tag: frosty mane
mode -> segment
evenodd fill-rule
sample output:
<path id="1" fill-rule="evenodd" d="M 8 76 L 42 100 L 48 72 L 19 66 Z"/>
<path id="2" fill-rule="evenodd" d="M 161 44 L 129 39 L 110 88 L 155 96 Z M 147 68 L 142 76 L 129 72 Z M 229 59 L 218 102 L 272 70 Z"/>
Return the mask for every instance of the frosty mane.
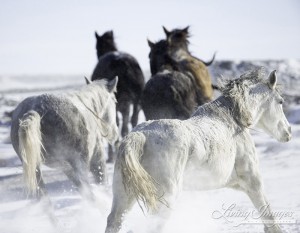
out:
<path id="1" fill-rule="evenodd" d="M 109 125 L 105 124 L 105 122 L 102 118 L 103 113 L 105 113 L 109 103 L 108 98 L 113 98 L 114 102 L 116 102 L 115 96 L 110 97 L 107 85 L 108 85 L 108 81 L 104 79 L 96 80 L 80 89 L 66 94 L 68 98 L 73 100 L 74 106 L 79 104 L 79 108 L 84 107 L 86 111 L 90 113 L 90 119 L 97 122 L 98 129 L 101 133 L 103 137 L 110 141 L 116 136 L 114 131 Z"/>
<path id="2" fill-rule="evenodd" d="M 259 68 L 249 71 L 245 73 L 238 78 L 229 80 L 230 79 L 225 79 L 221 80 L 220 84 L 220 88 L 225 98 L 229 99 L 233 106 L 231 110 L 232 115 L 238 124 L 242 127 L 249 127 L 253 121 L 251 113 L 249 110 L 248 103 L 249 87 L 253 85 L 266 82 L 262 79 L 266 76 L 265 67 L 259 67 Z"/>

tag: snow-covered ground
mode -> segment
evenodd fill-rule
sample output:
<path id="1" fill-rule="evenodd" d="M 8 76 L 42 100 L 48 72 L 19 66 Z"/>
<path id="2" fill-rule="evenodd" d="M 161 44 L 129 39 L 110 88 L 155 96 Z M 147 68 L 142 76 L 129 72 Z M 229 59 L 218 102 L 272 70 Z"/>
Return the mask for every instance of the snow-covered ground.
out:
<path id="1" fill-rule="evenodd" d="M 51 233 L 58 232 L 63 233 L 104 232 L 107 216 L 109 212 L 112 198 L 110 187 L 92 187 L 98 198 L 97 205 L 83 199 L 62 172 L 44 167 L 43 173 L 57 222 L 54 227 L 49 216 L 49 211 L 44 204 L 28 199 L 23 189 L 22 172 L 21 164 L 9 141 L 10 122 L 3 112 L 12 110 L 16 104 L 27 96 L 41 93 L 47 91 L 60 91 L 73 86 L 84 85 L 84 78 L 79 76 L 0 76 L 0 233 L 23 233 L 36 232 Z M 226 61 L 216 62 L 210 69 L 215 82 L 220 74 L 226 77 L 234 77 L 254 66 L 266 66 L 268 70 L 277 69 L 280 82 L 284 85 L 283 91 L 286 97 L 285 110 L 292 127 L 293 137 L 289 143 L 280 143 L 261 132 L 253 130 L 253 134 L 259 155 L 261 171 L 263 176 L 267 196 L 274 212 L 286 215 L 281 218 L 281 225 L 285 232 L 300 232 L 300 104 L 300 61 L 289 60 L 287 61 L 255 61 L 251 62 L 235 61 Z M 164 233 L 229 232 L 250 233 L 263 232 L 263 226 L 254 216 L 250 215 L 247 220 L 252 223 L 244 223 L 244 214 L 254 211 L 253 205 L 244 193 L 228 189 L 221 189 L 212 191 L 198 192 L 184 191 L 180 197 L 171 217 L 166 226 Z M 151 216 L 143 214 L 136 205 L 129 215 L 125 224 L 125 229 L 140 233 L 146 232 L 154 224 Z M 113 171 L 113 166 L 109 164 L 109 174 L 111 179 Z"/>

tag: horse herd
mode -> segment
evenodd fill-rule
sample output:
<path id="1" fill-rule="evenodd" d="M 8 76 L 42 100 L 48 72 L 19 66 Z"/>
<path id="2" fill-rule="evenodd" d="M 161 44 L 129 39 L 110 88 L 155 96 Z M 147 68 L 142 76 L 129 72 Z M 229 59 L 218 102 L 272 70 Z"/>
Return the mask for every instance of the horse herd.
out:
<path id="1" fill-rule="evenodd" d="M 17 106 L 12 115 L 11 138 L 13 147 L 23 163 L 25 182 L 29 192 L 40 199 L 45 198 L 47 193 L 40 168 L 41 164 L 61 169 L 88 199 L 95 200 L 87 175 L 90 171 L 98 184 L 107 184 L 104 144 L 106 140 L 110 143 L 109 160 L 113 161 L 116 154 L 113 184 L 113 200 L 111 212 L 107 220 L 106 233 L 115 233 L 121 230 L 124 217 L 136 201 L 160 218 L 152 232 L 161 232 L 179 193 L 184 188 L 195 190 L 205 190 L 225 187 L 237 189 L 245 192 L 258 210 L 271 211 L 263 190 L 254 143 L 249 132 L 250 127 L 257 126 L 279 141 L 286 142 L 291 139 L 291 128 L 282 110 L 283 100 L 277 87 L 277 78 L 275 70 L 265 80 L 265 70 L 261 68 L 247 72 L 237 79 L 225 81 L 218 87 L 223 94 L 213 101 L 213 88 L 207 67 L 214 59 L 206 63 L 191 55 L 188 49 L 188 28 L 169 30 L 163 28 L 167 38 L 156 43 L 148 40 L 151 77 L 146 84 L 140 67 L 136 59 L 128 54 L 117 50 L 112 31 L 105 32 L 101 37 L 96 33 L 98 63 L 88 84 L 82 88 L 59 94 L 45 94 L 27 98 Z M 273 215 L 262 215 L 266 232 L 277 233 L 281 231 Z M 137 126 L 139 110 L 143 109 L 147 121 Z M 117 110 L 122 116 L 122 124 L 121 128 Z M 134 106 L 130 119 L 130 105 Z M 129 120 L 133 129 L 129 134 Z M 123 140 L 119 140 L 119 126 Z"/>

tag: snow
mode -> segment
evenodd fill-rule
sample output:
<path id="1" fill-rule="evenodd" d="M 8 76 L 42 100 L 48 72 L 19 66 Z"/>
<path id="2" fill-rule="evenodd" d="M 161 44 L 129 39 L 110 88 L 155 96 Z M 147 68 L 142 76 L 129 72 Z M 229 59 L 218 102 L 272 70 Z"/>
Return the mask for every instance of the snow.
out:
<path id="1" fill-rule="evenodd" d="M 95 204 L 83 199 L 61 171 L 44 167 L 42 169 L 50 199 L 53 206 L 53 212 L 47 208 L 44 202 L 38 202 L 27 197 L 24 188 L 22 177 L 22 166 L 11 145 L 9 139 L 10 123 L 4 112 L 12 110 L 18 102 L 30 95 L 34 95 L 47 91 L 60 91 L 75 86 L 84 85 L 85 81 L 81 75 L 59 76 L 47 76 L 0 76 L 0 228 L 0 232 L 7 233 L 27 233 L 38 232 L 49 233 L 60 232 L 65 233 L 104 232 L 107 217 L 109 213 L 112 199 L 111 187 L 98 187 L 93 184 L 93 190 L 96 194 L 97 200 Z M 258 130 L 252 130 L 260 160 L 260 166 L 267 196 L 273 211 L 289 212 L 291 216 L 283 218 L 286 223 L 280 225 L 285 232 L 300 232 L 300 128 L 300 107 L 299 103 L 300 77 L 300 62 L 296 60 L 287 60 L 283 61 L 217 61 L 210 69 L 215 83 L 221 73 L 226 77 L 235 77 L 250 67 L 265 65 L 268 71 L 274 69 L 278 70 L 279 81 L 284 85 L 283 92 L 286 97 L 285 110 L 292 127 L 293 139 L 287 143 L 280 143 Z M 235 210 L 251 211 L 255 210 L 249 199 L 244 193 L 228 189 L 197 192 L 184 191 L 180 196 L 171 216 L 165 227 L 164 233 L 201 232 L 247 232 L 252 233 L 263 232 L 263 226 L 259 221 L 255 224 L 240 224 L 244 218 L 232 217 L 228 223 L 224 217 L 216 218 L 217 214 L 222 214 L 226 208 L 235 205 Z M 143 214 L 137 205 L 128 215 L 123 232 L 145 232 L 152 228 L 157 220 L 148 214 Z M 108 167 L 110 184 L 112 179 L 113 165 L 109 164 Z M 56 226 L 51 218 L 51 213 L 56 219 Z M 141 112 L 140 121 L 144 119 Z"/>

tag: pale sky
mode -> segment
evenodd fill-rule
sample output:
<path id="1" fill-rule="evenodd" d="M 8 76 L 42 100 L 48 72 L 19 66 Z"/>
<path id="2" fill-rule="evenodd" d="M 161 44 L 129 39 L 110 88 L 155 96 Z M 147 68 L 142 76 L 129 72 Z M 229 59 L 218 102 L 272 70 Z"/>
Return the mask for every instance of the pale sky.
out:
<path id="1" fill-rule="evenodd" d="M 144 1 L 140 0 L 129 0 L 125 1 L 117 0 L 88 0 L 84 1 L 70 0 L 0 0 L 0 74 L 82 74 L 90 76 L 97 62 L 94 33 L 96 29 L 100 35 L 109 29 L 114 31 L 116 43 L 120 51 L 127 52 L 135 56 L 144 70 L 149 70 L 149 62 L 148 57 L 149 49 L 146 39 L 157 41 L 165 37 L 162 28 L 162 24 L 170 30 L 177 27 L 182 28 L 190 25 L 191 35 L 192 33 L 190 49 L 194 55 L 208 61 L 216 50 L 218 59 L 300 59 L 300 1 L 296 0 L 193 0 L 189 1 L 153 0 Z"/>

